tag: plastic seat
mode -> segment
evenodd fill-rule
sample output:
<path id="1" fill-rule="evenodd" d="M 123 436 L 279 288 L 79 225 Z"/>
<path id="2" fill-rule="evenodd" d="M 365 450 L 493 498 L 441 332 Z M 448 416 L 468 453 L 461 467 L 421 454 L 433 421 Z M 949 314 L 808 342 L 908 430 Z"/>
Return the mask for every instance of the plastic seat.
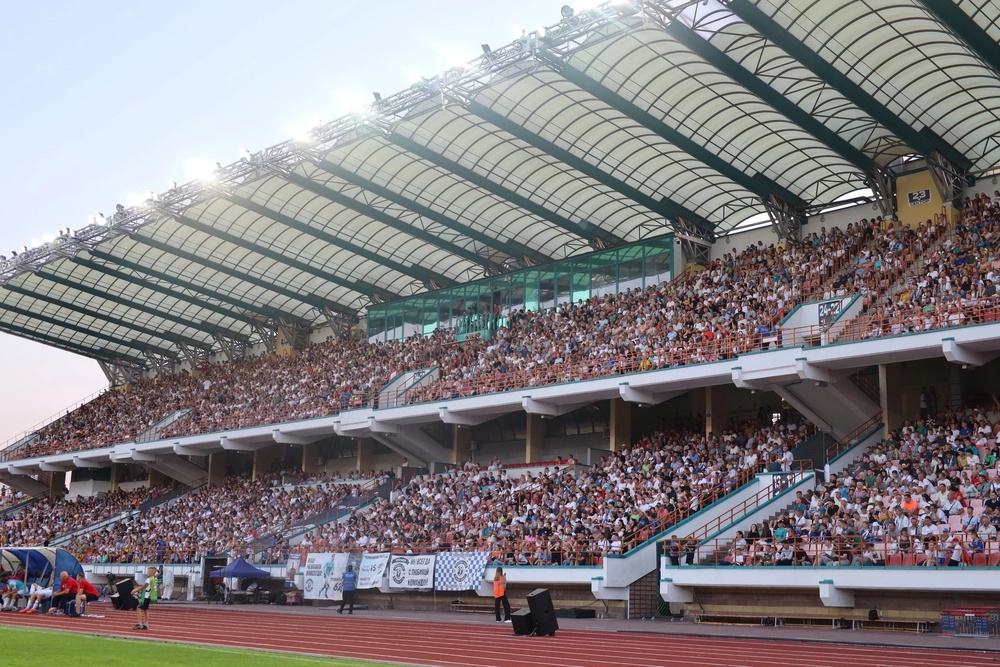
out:
<path id="1" fill-rule="evenodd" d="M 972 566 L 977 567 L 984 567 L 988 565 L 988 556 L 984 553 L 974 553 L 972 557 Z"/>
<path id="2" fill-rule="evenodd" d="M 903 566 L 912 566 L 916 565 L 916 557 L 912 554 L 902 554 L 902 559 L 900 564 Z"/>
<path id="3" fill-rule="evenodd" d="M 887 566 L 898 567 L 903 565 L 903 555 L 897 553 L 895 554 L 889 554 L 887 562 Z"/>

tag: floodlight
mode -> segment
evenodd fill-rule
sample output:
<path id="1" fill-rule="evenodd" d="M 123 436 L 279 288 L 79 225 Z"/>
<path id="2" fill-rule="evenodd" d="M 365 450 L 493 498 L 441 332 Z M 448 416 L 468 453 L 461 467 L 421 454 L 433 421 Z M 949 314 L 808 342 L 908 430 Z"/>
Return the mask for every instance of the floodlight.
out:
<path id="1" fill-rule="evenodd" d="M 567 5 L 563 5 L 561 9 L 561 15 L 563 19 L 567 19 L 572 18 L 574 14 L 574 10 L 571 6 Z"/>
<path id="2" fill-rule="evenodd" d="M 125 206 L 120 203 L 116 205 L 116 212 L 119 213 L 123 213 L 125 210 Z"/>
<path id="3" fill-rule="evenodd" d="M 243 148 L 241 152 L 241 155 L 244 160 L 249 161 L 251 160 L 252 156 L 252 155 L 249 149 L 245 148 Z"/>
<path id="4" fill-rule="evenodd" d="M 373 92 L 373 97 L 375 101 L 376 105 L 377 104 L 381 103 L 383 98 L 379 92 Z"/>
<path id="5" fill-rule="evenodd" d="M 485 44 L 481 44 L 482 52 L 483 50 L 484 55 L 490 55 L 492 51 L 490 46 L 488 45 L 490 44 L 483 43 Z"/>
<path id="6" fill-rule="evenodd" d="M 32 249 L 36 249 L 40 247 L 43 243 L 41 240 L 36 239 L 32 239 L 31 243 L 31 247 Z"/>
<path id="7" fill-rule="evenodd" d="M 172 180 L 168 182 L 168 187 L 171 191 L 177 188 L 177 182 L 174 180 Z"/>
<path id="8" fill-rule="evenodd" d="M 210 182 L 216 180 L 216 163 L 208 160 L 200 159 L 188 160 L 185 164 L 185 171 L 189 177 L 202 182 Z"/>

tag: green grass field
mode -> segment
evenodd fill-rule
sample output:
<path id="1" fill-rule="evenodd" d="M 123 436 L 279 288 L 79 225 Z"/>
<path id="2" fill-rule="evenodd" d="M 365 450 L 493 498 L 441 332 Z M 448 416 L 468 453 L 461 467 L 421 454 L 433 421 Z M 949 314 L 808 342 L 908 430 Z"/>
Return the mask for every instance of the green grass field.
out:
<path id="1" fill-rule="evenodd" d="M 230 667 L 284 667 L 318 665 L 333 667 L 385 667 L 384 663 L 377 663 L 306 656 L 301 656 L 215 647 L 202 647 L 161 642 L 110 638 L 32 629 L 0 628 L 0 652 L 3 664 L 24 667 L 63 665 L 100 665 L 104 667 L 191 667 L 195 666 Z"/>

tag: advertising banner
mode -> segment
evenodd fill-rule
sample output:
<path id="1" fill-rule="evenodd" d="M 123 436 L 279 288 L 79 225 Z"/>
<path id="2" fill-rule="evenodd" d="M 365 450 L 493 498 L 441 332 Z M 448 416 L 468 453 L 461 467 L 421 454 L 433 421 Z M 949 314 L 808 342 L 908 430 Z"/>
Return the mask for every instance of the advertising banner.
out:
<path id="1" fill-rule="evenodd" d="M 390 560 L 389 571 L 389 584 L 391 589 L 422 589 L 426 590 L 433 589 L 435 562 L 435 555 L 393 555 Z"/>
<path id="2" fill-rule="evenodd" d="M 348 562 L 348 554 L 309 553 L 306 560 L 304 576 L 304 598 L 311 600 L 334 600 L 338 601 L 342 599 L 342 577 Z"/>
<path id="3" fill-rule="evenodd" d="M 358 569 L 358 575 L 356 587 L 362 589 L 376 588 L 380 586 L 389 561 L 390 554 L 386 553 L 380 553 L 378 554 L 364 554 L 361 559 L 360 565 Z"/>

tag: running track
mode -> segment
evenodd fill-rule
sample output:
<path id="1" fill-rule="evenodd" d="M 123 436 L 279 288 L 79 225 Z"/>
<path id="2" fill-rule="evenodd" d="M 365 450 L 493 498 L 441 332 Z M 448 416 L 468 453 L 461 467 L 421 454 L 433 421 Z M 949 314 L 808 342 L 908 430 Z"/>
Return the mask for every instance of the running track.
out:
<path id="1" fill-rule="evenodd" d="M 856 667 L 997 667 L 1000 661 L 994 640 L 977 640 L 976 651 L 788 641 L 572 629 L 560 629 L 554 637 L 516 637 L 509 626 L 490 623 L 449 623 L 375 618 L 365 612 L 343 617 L 330 612 L 311 614 L 156 606 L 151 612 L 151 631 L 133 632 L 134 613 L 116 611 L 101 605 L 105 618 L 76 618 L 0 613 L 0 625 L 42 628 L 92 634 L 340 657 L 434 667 L 605 667 L 612 664 L 640 667 L 782 667 Z"/>

